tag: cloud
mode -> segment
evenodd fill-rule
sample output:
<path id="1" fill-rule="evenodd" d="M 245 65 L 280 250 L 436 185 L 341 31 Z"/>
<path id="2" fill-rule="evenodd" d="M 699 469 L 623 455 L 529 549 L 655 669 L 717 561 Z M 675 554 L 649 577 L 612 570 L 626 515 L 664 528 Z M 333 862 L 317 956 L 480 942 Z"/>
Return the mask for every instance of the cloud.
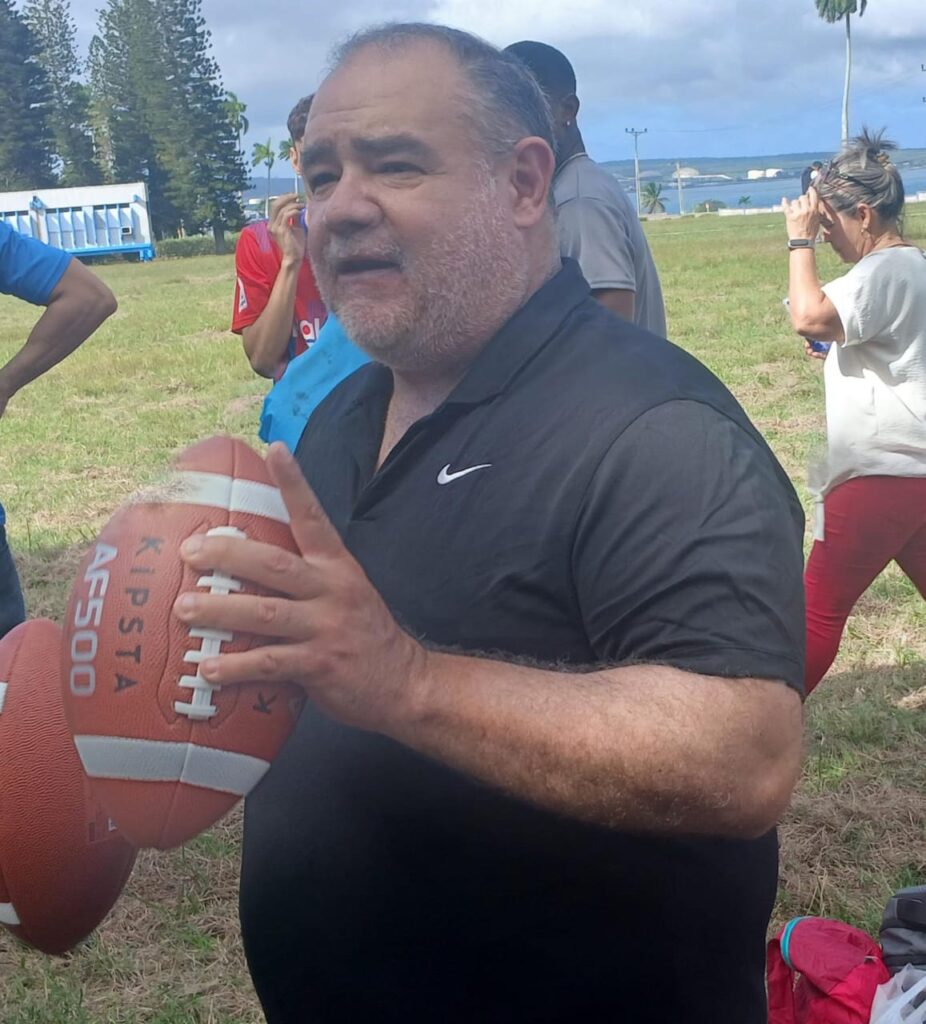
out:
<path id="1" fill-rule="evenodd" d="M 818 19 L 812 0 L 780 0 L 775 6 L 724 0 L 503 0 L 397 0 L 389 5 L 389 19 L 443 22 L 472 31 L 500 46 L 521 38 L 538 38 L 564 49 L 576 67 L 583 107 L 582 124 L 594 153 L 603 157 L 624 156 L 633 148 L 623 129 L 628 126 L 650 127 L 647 151 L 664 156 L 681 149 L 692 154 L 763 152 L 829 148 L 837 143 L 845 41 L 842 25 L 829 25 Z M 373 0 L 333 3 L 329 0 L 204 0 L 204 11 L 226 86 L 247 103 L 252 128 L 247 141 L 284 138 L 286 113 L 298 97 L 314 89 L 322 77 L 331 46 L 352 31 L 383 18 L 383 7 Z M 887 122 L 903 144 L 918 145 L 926 125 L 926 109 L 919 100 L 926 87 L 920 64 L 926 57 L 925 0 L 875 0 L 854 24 L 854 110 L 877 123 Z M 90 40 L 101 0 L 71 0 L 83 46 Z"/>

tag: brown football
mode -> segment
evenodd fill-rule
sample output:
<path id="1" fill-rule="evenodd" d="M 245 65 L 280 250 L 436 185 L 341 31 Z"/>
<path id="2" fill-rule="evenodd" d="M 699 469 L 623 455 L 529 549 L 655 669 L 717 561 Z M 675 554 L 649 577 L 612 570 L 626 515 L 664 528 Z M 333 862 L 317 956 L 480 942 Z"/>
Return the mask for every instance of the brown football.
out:
<path id="1" fill-rule="evenodd" d="M 260 588 L 218 573 L 196 574 L 180 558 L 179 545 L 193 533 L 244 536 L 296 552 L 285 506 L 259 455 L 243 442 L 229 437 L 213 437 L 184 450 L 164 485 L 124 504 L 107 523 L 81 565 L 68 605 L 62 650 L 65 711 L 81 761 L 103 806 L 125 834 L 139 847 L 171 848 L 193 837 L 218 820 L 257 784 L 291 731 L 302 705 L 302 691 L 295 685 L 273 686 L 249 684 L 222 689 L 211 685 L 198 673 L 199 661 L 212 654 L 244 651 L 267 641 L 260 637 L 188 628 L 171 611 L 178 594 L 198 588 L 216 593 L 258 593 Z"/>
<path id="2" fill-rule="evenodd" d="M 0 641 L 0 921 L 23 941 L 46 953 L 61 954 L 89 935 L 108 913 L 128 880 L 136 853 L 93 797 L 65 720 L 61 697 L 60 664 L 61 629 L 47 619 L 36 619 L 19 625 Z"/>

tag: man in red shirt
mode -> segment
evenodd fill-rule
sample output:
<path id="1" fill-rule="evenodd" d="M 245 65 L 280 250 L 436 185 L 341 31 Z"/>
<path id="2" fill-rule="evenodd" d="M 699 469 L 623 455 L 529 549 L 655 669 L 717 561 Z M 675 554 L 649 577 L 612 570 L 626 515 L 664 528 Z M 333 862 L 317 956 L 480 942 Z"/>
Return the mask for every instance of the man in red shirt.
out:
<path id="1" fill-rule="evenodd" d="M 241 335 L 245 351 L 255 373 L 279 380 L 291 359 L 303 352 L 314 342 L 327 317 L 306 252 L 306 231 L 303 219 L 304 198 L 294 193 L 280 197 L 273 205 L 270 219 L 245 226 L 236 246 L 236 287 L 232 331 Z M 295 171 L 299 171 L 299 149 L 312 100 L 309 96 L 301 98 L 289 115 L 287 125 L 292 142 L 290 157 Z"/>

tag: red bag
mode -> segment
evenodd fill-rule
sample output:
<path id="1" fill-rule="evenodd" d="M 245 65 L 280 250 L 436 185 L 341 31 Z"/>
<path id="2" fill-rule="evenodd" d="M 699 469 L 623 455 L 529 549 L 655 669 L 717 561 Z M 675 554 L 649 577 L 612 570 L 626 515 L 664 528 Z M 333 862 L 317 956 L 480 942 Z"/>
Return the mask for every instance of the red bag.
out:
<path id="1" fill-rule="evenodd" d="M 812 917 L 800 917 L 791 920 L 767 946 L 767 967 L 769 1024 L 868 1024 L 877 987 L 891 978 L 883 961 L 880 946 L 864 932 L 838 921 Z"/>

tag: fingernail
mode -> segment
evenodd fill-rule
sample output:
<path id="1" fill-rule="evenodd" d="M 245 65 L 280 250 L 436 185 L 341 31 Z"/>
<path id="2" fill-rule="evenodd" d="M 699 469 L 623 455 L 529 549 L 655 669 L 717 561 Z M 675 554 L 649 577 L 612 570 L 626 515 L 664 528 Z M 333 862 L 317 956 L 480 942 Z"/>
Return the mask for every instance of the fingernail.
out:
<path id="1" fill-rule="evenodd" d="M 178 612 L 186 614 L 193 610 L 195 603 L 195 599 L 192 595 L 186 594 L 183 595 L 177 600 L 176 605 Z"/>
<path id="2" fill-rule="evenodd" d="M 203 542 L 201 536 L 194 535 L 184 541 L 180 548 L 183 555 L 194 555 L 201 550 Z"/>

